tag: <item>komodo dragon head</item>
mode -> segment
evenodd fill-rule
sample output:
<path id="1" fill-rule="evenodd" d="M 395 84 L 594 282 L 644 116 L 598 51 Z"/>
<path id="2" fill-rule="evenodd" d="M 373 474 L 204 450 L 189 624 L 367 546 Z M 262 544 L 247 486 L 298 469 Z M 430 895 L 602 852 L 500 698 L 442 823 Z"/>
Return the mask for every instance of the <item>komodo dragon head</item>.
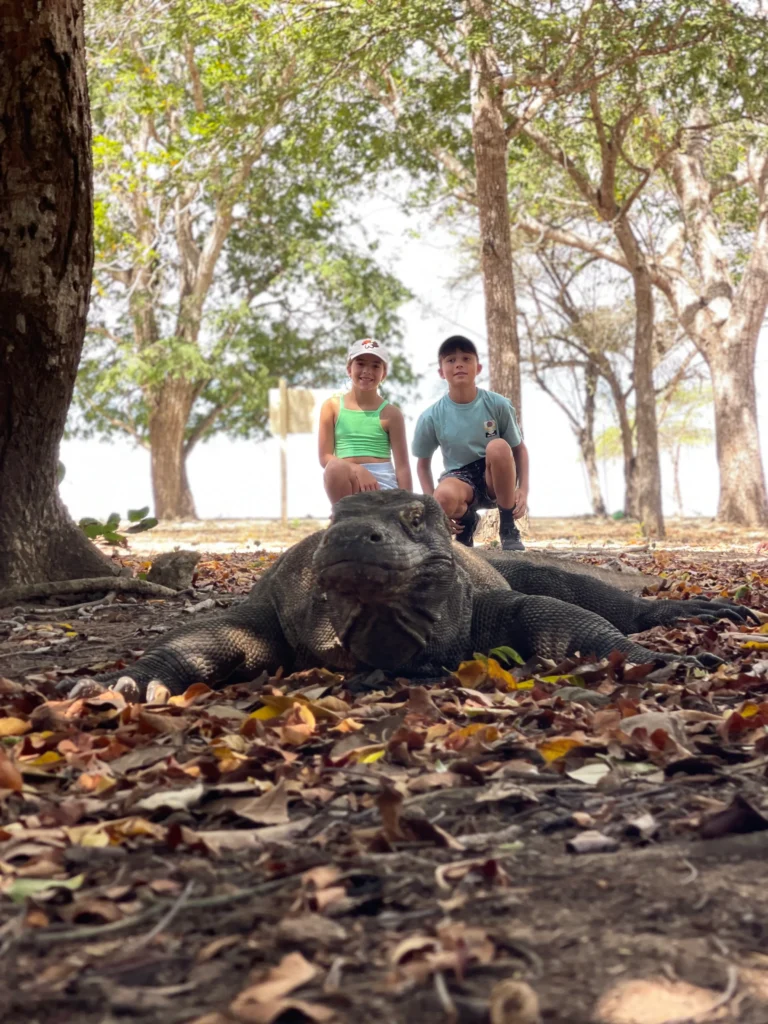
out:
<path id="1" fill-rule="evenodd" d="M 385 669 L 401 666 L 424 650 L 459 583 L 450 533 L 445 515 L 435 499 L 400 490 L 361 493 L 344 498 L 335 505 L 331 522 L 313 556 L 313 566 L 320 589 L 328 595 L 328 613 L 341 643 L 362 662 Z"/>

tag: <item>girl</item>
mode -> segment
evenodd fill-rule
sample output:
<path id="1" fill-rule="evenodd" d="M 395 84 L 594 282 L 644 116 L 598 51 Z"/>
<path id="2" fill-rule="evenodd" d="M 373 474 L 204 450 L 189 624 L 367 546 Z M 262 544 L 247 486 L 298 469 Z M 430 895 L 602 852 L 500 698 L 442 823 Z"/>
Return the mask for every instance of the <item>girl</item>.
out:
<path id="1" fill-rule="evenodd" d="M 387 374 L 389 357 L 385 347 L 374 339 L 368 338 L 354 342 L 348 353 L 347 370 L 353 386 L 345 395 L 327 399 L 321 408 L 319 431 L 319 458 L 324 471 L 325 488 L 332 505 L 347 495 L 364 491 L 400 488 L 412 491 L 412 481 L 403 415 L 399 409 L 381 398 L 377 390 Z M 394 455 L 394 467 L 389 455 Z"/>

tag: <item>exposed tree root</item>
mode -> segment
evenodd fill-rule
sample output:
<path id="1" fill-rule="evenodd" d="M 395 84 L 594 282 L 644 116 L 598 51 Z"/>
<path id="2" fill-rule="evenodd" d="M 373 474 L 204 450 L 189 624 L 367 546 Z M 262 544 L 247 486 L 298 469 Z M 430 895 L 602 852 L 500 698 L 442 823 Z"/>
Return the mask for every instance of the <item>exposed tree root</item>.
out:
<path id="1" fill-rule="evenodd" d="M 63 580 L 13 586 L 0 590 L 0 607 L 4 607 L 15 603 L 54 596 L 115 591 L 123 593 L 136 593 L 154 597 L 175 597 L 177 592 L 164 586 L 133 577 L 107 576 L 73 580 Z"/>

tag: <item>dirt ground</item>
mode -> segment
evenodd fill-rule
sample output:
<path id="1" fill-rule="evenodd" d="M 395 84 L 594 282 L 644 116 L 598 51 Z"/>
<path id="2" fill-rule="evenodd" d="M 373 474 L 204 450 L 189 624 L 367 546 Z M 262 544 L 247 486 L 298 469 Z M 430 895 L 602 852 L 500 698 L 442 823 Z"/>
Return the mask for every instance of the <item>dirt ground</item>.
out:
<path id="1" fill-rule="evenodd" d="M 53 599 L 0 610 L 0 969 L 6 1020 L 28 1024 L 105 1024 L 123 1020 L 162 1024 L 238 1024 L 363 1021 L 477 1024 L 703 1024 L 712 1021 L 764 1024 L 768 1019 L 768 639 L 766 626 L 694 623 L 643 637 L 651 647 L 719 652 L 725 665 L 711 672 L 638 669 L 617 664 L 530 664 L 500 676 L 469 662 L 472 685 L 459 673 L 427 688 L 384 678 L 361 694 L 344 677 L 318 672 L 236 686 L 217 693 L 194 687 L 170 705 L 140 709 L 110 695 L 72 701 L 56 689 L 63 681 L 121 667 L 178 622 L 198 621 L 246 591 L 282 547 L 322 524 L 306 520 L 287 527 L 257 522 L 163 526 L 134 540 L 122 563 L 141 572 L 155 551 L 197 546 L 202 552 L 193 593 L 168 600 L 125 598 L 81 609 L 57 608 Z M 768 564 L 760 536 L 696 521 L 672 522 L 666 544 L 649 546 L 630 523 L 533 519 L 527 537 L 533 547 L 575 548 L 587 560 L 646 571 L 650 598 L 727 595 L 768 614 Z M 628 732 L 636 715 L 649 715 L 647 728 Z"/>

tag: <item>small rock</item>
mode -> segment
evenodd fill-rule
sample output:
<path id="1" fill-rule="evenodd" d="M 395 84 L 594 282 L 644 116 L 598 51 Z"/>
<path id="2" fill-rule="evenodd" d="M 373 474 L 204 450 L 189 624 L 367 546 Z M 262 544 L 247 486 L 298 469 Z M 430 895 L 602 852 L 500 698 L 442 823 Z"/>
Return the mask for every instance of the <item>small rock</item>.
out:
<path id="1" fill-rule="evenodd" d="M 165 552 L 155 558 L 147 575 L 147 581 L 176 590 L 185 590 L 191 586 L 195 567 L 200 558 L 200 553 L 189 550 L 179 550 L 181 551 Z"/>

